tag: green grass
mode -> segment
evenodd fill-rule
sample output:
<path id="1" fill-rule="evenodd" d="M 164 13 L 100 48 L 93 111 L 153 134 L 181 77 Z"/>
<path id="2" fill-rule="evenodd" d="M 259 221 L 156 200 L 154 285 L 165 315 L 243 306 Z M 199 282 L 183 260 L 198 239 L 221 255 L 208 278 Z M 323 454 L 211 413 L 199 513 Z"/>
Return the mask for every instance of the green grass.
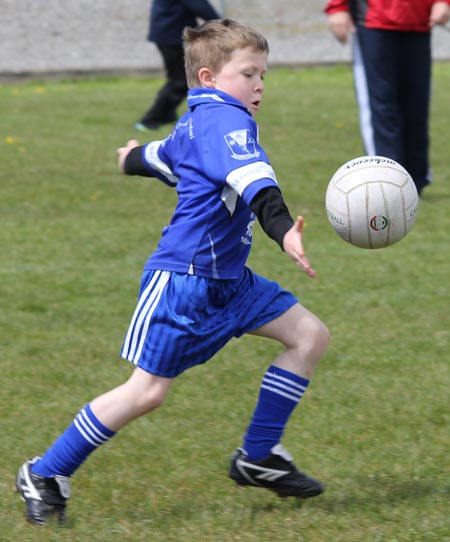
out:
<path id="1" fill-rule="evenodd" d="M 44 451 L 84 403 L 127 378 L 132 368 L 117 356 L 135 304 L 142 266 L 168 220 L 175 203 L 175 193 L 152 180 L 118 175 L 115 149 L 136 135 L 132 127 L 157 91 L 162 81 L 127 78 L 0 85 L 1 220 L 0 311 L 2 386 L 0 401 L 0 540 L 94 542 L 114 541 L 197 542 L 450 542 L 449 421 L 449 281 L 450 173 L 448 162 L 450 63 L 434 66 L 434 92 L 431 125 L 434 186 L 425 191 L 415 228 L 402 242 L 385 250 L 367 251 L 346 245 L 332 230 L 324 213 L 324 194 L 329 179 L 340 164 L 362 153 L 350 70 L 347 66 L 274 70 L 267 76 L 265 99 L 259 120 L 262 144 L 268 152 L 292 212 L 306 216 L 305 247 L 319 277 L 313 282 L 300 272 L 257 227 L 250 265 L 258 272 L 281 282 L 327 323 L 333 339 L 307 394 L 292 418 L 283 442 L 303 469 L 325 481 L 328 492 L 301 505 L 263 491 L 236 489 L 226 476 L 229 455 L 240 442 L 254 405 L 260 379 L 280 347 L 266 340 L 248 337 L 233 341 L 206 365 L 191 370 L 177 380 L 163 409 L 134 422 L 90 458 L 74 477 L 68 528 L 34 528 L 23 522 L 23 504 L 12 490 L 17 469 L 26 458 Z M 154 138 L 167 135 L 161 128 Z"/>

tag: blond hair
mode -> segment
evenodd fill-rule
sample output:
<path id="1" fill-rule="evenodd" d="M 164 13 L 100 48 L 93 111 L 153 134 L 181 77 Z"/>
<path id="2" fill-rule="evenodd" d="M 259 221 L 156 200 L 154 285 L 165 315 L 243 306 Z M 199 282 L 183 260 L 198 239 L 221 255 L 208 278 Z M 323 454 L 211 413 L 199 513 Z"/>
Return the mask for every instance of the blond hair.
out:
<path id="1" fill-rule="evenodd" d="M 200 69 L 206 67 L 217 73 L 229 59 L 234 51 L 250 47 L 254 52 L 269 53 L 268 43 L 264 36 L 247 26 L 229 19 L 219 19 L 206 22 L 197 28 L 185 27 L 183 34 L 183 43 L 185 55 L 185 67 L 189 89 L 200 86 L 198 75 Z"/>

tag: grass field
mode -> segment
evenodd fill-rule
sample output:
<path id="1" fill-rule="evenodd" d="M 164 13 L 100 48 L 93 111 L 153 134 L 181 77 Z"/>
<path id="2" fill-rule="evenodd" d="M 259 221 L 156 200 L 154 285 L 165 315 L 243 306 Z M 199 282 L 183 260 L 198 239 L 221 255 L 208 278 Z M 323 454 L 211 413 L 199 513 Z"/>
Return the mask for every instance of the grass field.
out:
<path id="1" fill-rule="evenodd" d="M 137 135 L 132 127 L 157 91 L 162 79 L 118 78 L 0 85 L 1 151 L 1 341 L 0 540 L 82 542 L 129 541 L 180 542 L 450 542 L 449 392 L 449 294 L 450 162 L 449 158 L 450 64 L 435 64 L 431 126 L 434 185 L 423 194 L 415 227 L 402 242 L 385 250 L 369 251 L 348 246 L 331 229 L 324 213 L 324 193 L 329 179 L 340 164 L 362 154 L 350 71 L 347 66 L 273 70 L 266 78 L 265 102 L 258 118 L 262 143 L 270 156 L 290 209 L 306 217 L 305 246 L 310 260 L 318 272 L 318 281 L 309 280 L 257 227 L 250 264 L 254 270 L 281 282 L 328 325 L 333 339 L 307 394 L 292 418 L 283 442 L 301 468 L 327 483 L 326 494 L 302 504 L 254 489 L 238 490 L 227 478 L 228 458 L 240 441 L 253 408 L 261 377 L 280 347 L 266 340 L 247 337 L 233 341 L 209 363 L 186 373 L 176 381 L 165 406 L 153 415 L 137 420 L 91 457 L 75 475 L 67 528 L 33 528 L 23 521 L 23 505 L 12 489 L 17 468 L 30 456 L 42 453 L 86 402 L 127 378 L 132 368 L 117 356 L 134 307 L 143 263 L 156 244 L 176 202 L 174 192 L 152 180 L 120 176 L 117 172 L 116 148 Z M 154 137 L 160 140 L 167 132 L 159 130 Z"/>

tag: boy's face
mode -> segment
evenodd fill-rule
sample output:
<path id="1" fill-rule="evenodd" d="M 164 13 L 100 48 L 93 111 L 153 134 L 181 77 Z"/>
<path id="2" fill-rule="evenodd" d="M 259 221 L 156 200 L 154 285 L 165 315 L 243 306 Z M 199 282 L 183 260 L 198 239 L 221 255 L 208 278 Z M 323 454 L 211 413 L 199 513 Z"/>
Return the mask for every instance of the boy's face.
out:
<path id="1" fill-rule="evenodd" d="M 220 71 L 213 74 L 214 80 L 215 88 L 232 96 L 244 104 L 253 115 L 259 110 L 264 86 L 263 82 L 264 76 L 267 70 L 267 63 L 268 57 L 267 53 L 255 52 L 249 48 L 238 49 L 233 52 L 229 61 L 223 65 Z"/>

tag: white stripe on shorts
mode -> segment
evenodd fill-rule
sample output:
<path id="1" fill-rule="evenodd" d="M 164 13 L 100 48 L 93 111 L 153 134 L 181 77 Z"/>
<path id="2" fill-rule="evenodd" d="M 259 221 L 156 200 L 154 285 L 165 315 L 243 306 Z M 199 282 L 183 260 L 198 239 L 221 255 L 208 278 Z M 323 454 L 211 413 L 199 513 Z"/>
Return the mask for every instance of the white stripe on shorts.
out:
<path id="1" fill-rule="evenodd" d="M 122 351 L 122 356 L 132 362 L 137 364 L 144 345 L 151 317 L 158 303 L 162 293 L 171 275 L 169 271 L 156 271 L 149 284 L 141 295 L 136 308 L 127 333 Z"/>

